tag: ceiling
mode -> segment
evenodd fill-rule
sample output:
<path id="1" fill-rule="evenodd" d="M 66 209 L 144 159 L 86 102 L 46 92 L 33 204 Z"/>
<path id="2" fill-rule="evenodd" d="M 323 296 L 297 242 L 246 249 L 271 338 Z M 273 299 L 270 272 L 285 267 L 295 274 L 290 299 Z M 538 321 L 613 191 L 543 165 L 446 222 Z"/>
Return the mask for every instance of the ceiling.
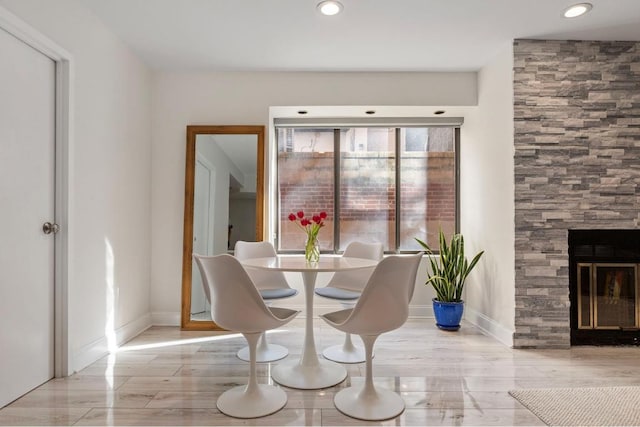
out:
<path id="1" fill-rule="evenodd" d="M 600 40 L 640 40 L 640 0 L 589 0 L 595 7 L 586 15 L 570 20 L 562 16 L 564 8 L 581 0 L 343 0 L 344 12 L 334 17 L 321 16 L 316 9 L 317 0 L 82 0 L 85 4 L 153 69 L 191 71 L 477 71 L 515 38 L 534 38 Z"/>

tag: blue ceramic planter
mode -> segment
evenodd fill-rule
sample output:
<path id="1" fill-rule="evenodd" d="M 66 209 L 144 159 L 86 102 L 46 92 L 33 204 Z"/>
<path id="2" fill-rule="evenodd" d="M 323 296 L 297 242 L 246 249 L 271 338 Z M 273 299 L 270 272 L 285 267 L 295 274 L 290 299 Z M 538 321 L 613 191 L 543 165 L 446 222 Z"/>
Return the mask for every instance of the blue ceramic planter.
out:
<path id="1" fill-rule="evenodd" d="M 433 309 L 436 321 L 436 326 L 441 329 L 454 331 L 459 329 L 464 307 L 464 302 L 444 302 L 438 301 L 434 298 L 432 301 L 433 305 Z"/>

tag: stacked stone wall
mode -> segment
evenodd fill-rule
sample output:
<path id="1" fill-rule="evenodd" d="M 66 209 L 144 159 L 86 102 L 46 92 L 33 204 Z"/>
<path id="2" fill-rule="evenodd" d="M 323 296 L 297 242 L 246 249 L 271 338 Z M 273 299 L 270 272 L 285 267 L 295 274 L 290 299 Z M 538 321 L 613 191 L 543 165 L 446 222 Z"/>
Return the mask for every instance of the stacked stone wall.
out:
<path id="1" fill-rule="evenodd" d="M 630 42 L 520 40 L 514 41 L 515 244 L 515 347 L 565 348 L 570 345 L 569 263 L 567 238 L 569 229 L 637 229 L 640 221 L 640 43 Z"/>

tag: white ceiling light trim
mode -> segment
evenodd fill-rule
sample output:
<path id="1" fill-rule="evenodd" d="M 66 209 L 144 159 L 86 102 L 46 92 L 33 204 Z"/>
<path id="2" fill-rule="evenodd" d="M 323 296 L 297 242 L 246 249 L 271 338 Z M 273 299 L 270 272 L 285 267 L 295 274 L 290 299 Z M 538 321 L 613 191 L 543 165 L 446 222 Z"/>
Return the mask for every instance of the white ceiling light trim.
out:
<path id="1" fill-rule="evenodd" d="M 340 2 L 333 0 L 326 0 L 321 2 L 317 5 L 317 9 L 324 15 L 331 16 L 339 14 L 343 10 L 343 6 Z"/>
<path id="2" fill-rule="evenodd" d="M 565 18 L 575 18 L 581 16 L 585 14 L 591 10 L 593 6 L 589 3 L 580 3 L 571 6 L 565 10 L 563 14 Z"/>

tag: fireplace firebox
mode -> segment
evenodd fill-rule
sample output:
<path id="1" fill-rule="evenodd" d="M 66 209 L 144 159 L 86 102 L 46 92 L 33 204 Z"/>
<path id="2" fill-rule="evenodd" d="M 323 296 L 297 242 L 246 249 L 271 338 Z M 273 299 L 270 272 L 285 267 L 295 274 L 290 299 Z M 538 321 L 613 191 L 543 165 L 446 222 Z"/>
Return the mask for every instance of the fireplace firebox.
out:
<path id="1" fill-rule="evenodd" d="M 640 345 L 640 287 L 639 283 L 640 263 L 640 230 L 569 230 L 570 295 L 571 307 L 571 345 Z"/>

